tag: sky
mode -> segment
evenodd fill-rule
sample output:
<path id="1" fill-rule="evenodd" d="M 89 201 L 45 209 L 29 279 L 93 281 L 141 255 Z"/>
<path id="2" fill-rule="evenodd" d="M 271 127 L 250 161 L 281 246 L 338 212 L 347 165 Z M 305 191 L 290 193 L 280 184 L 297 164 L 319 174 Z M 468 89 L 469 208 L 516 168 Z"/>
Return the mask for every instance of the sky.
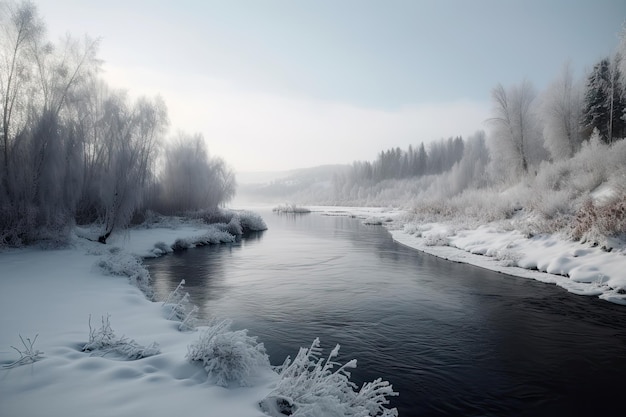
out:
<path id="1" fill-rule="evenodd" d="M 203 134 L 211 154 L 222 157 L 236 171 L 273 171 L 374 159 L 381 150 L 461 135 L 466 139 L 478 129 L 485 129 L 491 106 L 490 92 L 499 82 L 508 87 L 528 78 L 539 92 L 555 79 L 567 61 L 581 78 L 598 60 L 615 52 L 621 27 L 626 20 L 625 0 L 404 0 L 310 0 L 224 1 L 202 0 L 106 0 L 35 0 L 52 40 L 69 33 L 76 36 L 87 34 L 101 39 L 99 56 L 104 61 L 102 75 L 111 86 L 128 90 L 132 97 L 161 94 L 168 106 L 171 136 L 180 131 Z"/>

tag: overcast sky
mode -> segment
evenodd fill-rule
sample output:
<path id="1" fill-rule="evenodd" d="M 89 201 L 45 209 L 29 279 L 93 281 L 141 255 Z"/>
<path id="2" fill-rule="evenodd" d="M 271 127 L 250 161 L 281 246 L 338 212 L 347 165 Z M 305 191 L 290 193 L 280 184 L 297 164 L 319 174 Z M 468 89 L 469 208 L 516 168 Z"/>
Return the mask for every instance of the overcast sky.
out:
<path id="1" fill-rule="evenodd" d="M 459 135 L 467 136 L 484 127 L 484 121 L 489 115 L 491 89 L 499 82 L 506 86 L 528 79 L 540 90 L 556 77 L 568 59 L 579 77 L 599 59 L 614 52 L 626 13 L 626 0 L 434 0 L 430 1 L 316 0 L 220 1 L 196 0 L 105 0 L 35 0 L 53 40 L 68 32 L 74 35 L 88 34 L 101 39 L 100 57 L 105 61 L 103 75 L 112 86 L 128 89 L 134 95 L 162 95 L 168 105 L 172 131 L 202 132 L 212 154 L 221 156 L 237 171 L 270 171 L 374 159 L 380 150 Z"/>

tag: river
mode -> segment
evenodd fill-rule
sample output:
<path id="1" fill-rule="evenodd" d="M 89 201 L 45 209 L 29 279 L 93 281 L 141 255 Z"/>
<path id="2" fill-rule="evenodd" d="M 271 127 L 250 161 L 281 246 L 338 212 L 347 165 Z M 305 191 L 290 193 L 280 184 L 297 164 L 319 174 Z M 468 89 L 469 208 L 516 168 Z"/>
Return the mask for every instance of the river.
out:
<path id="1" fill-rule="evenodd" d="M 157 297 L 164 298 L 184 278 L 193 303 L 199 306 L 201 318 L 228 317 L 234 321 L 233 328 L 246 328 L 264 344 L 274 365 L 281 364 L 287 355 L 295 356 L 300 346 L 308 346 L 318 336 L 326 352 L 340 343 L 340 363 L 356 357 L 357 361 L 352 380 L 359 384 L 380 377 L 391 382 L 401 396 L 390 399 L 401 416 L 555 416 L 624 415 L 623 388 L 626 384 L 626 308 L 594 298 L 573 295 L 555 286 L 487 271 L 473 266 L 449 262 L 396 244 L 382 226 L 365 226 L 357 219 L 341 216 L 275 214 L 262 211 L 269 230 L 246 237 L 236 244 L 197 248 L 146 261 L 154 282 Z"/>

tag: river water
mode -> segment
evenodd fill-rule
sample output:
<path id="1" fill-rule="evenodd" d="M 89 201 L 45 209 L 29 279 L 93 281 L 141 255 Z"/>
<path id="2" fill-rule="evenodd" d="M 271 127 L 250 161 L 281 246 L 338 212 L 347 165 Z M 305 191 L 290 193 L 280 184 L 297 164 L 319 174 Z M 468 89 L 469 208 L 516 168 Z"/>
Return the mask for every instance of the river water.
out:
<path id="1" fill-rule="evenodd" d="M 359 220 L 340 216 L 274 214 L 261 212 L 269 228 L 236 244 L 198 248 L 146 261 L 154 281 L 157 296 L 163 298 L 184 278 L 193 303 L 199 306 L 201 318 L 228 317 L 234 321 L 233 328 L 246 328 L 264 344 L 274 365 L 281 364 L 287 355 L 295 356 L 300 346 L 309 346 L 315 337 L 319 337 L 326 352 L 340 343 L 340 363 L 357 358 L 352 380 L 359 384 L 380 377 L 391 382 L 401 396 L 390 399 L 402 416 L 559 416 L 626 415 L 626 308 L 590 297 L 574 296 L 555 286 L 487 271 L 473 266 L 449 262 L 396 244 L 382 226 L 364 226 Z"/>

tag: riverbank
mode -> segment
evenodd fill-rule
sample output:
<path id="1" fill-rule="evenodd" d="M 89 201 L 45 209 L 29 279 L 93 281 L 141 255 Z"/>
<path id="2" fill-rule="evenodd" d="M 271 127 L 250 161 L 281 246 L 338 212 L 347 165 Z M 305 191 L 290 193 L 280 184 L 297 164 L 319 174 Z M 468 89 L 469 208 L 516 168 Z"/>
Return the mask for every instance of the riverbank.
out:
<path id="1" fill-rule="evenodd" d="M 0 364 L 6 366 L 21 357 L 11 346 L 24 351 L 20 337 L 33 339 L 37 336 L 33 349 L 43 352 L 42 359 L 37 362 L 0 370 L 0 416 L 42 416 L 47 415 L 70 416 L 170 416 L 174 413 L 190 416 L 260 416 L 258 402 L 271 391 L 270 384 L 278 379 L 275 373 L 268 370 L 252 388 L 223 388 L 207 380 L 207 373 L 200 367 L 186 361 L 188 346 L 197 341 L 200 332 L 179 332 L 177 322 L 168 320 L 160 303 L 149 301 L 137 286 L 129 285 L 129 277 L 110 275 L 102 267 L 104 261 L 114 253 L 141 256 L 154 256 L 157 241 L 170 246 L 179 239 L 192 240 L 205 234 L 207 229 L 201 225 L 186 224 L 175 228 L 159 227 L 134 230 L 111 238 L 110 244 L 104 245 L 75 236 L 68 247 L 56 249 L 25 248 L 0 252 L 1 276 L 0 311 Z M 160 354 L 137 360 L 129 360 L 113 353 L 95 354 L 81 350 L 89 341 L 90 329 L 100 327 L 103 317 L 108 319 L 116 336 L 125 337 L 144 347 L 157 343 Z M 127 265 L 133 266 L 133 256 L 126 256 Z"/>
<path id="2" fill-rule="evenodd" d="M 394 240 L 401 244 L 426 253 L 456 262 L 462 262 L 505 274 L 526 278 L 557 285 L 574 294 L 595 296 L 617 304 L 626 305 L 626 244 L 622 242 L 615 242 L 615 248 L 610 252 L 590 245 L 572 241 L 557 235 L 540 235 L 529 237 L 516 230 L 511 230 L 498 223 L 489 224 L 473 229 L 469 229 L 445 223 L 431 223 L 417 224 L 408 220 L 402 210 L 387 208 L 335 207 L 308 207 L 313 211 L 328 215 L 347 215 L 361 218 L 367 223 L 376 223 L 371 219 L 378 219 L 379 223 L 387 226 Z"/>

